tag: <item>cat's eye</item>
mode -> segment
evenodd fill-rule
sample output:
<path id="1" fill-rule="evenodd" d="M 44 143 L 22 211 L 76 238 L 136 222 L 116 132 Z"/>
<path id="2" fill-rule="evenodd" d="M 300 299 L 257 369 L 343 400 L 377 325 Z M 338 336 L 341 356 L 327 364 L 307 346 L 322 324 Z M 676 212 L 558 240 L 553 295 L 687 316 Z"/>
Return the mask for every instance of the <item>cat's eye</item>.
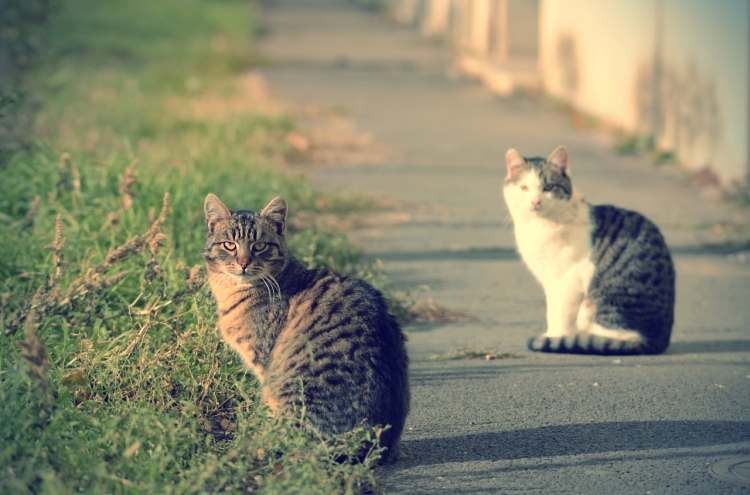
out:
<path id="1" fill-rule="evenodd" d="M 543 189 L 544 192 L 548 192 L 554 189 L 555 187 L 556 186 L 552 184 L 548 184 L 544 186 Z"/>
<path id="2" fill-rule="evenodd" d="M 256 252 L 260 252 L 264 251 L 267 247 L 267 243 L 263 242 L 258 242 L 254 244 L 252 249 Z"/>
<path id="3" fill-rule="evenodd" d="M 520 190 L 527 191 L 528 189 L 529 188 L 525 185 L 522 185 L 520 188 L 522 189 Z"/>
<path id="4" fill-rule="evenodd" d="M 225 242 L 224 241 L 223 246 L 227 251 L 234 251 L 236 248 L 236 244 L 232 242 Z"/>

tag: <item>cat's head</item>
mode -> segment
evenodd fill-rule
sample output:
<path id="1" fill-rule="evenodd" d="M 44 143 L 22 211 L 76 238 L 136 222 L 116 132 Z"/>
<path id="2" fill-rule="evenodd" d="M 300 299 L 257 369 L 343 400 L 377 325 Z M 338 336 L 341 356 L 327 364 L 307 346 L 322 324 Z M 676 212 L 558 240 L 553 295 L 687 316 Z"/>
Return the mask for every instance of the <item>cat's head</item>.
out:
<path id="1" fill-rule="evenodd" d="M 234 284 L 260 284 L 263 278 L 274 277 L 283 269 L 288 256 L 288 252 L 284 234 L 287 211 L 287 203 L 282 196 L 275 197 L 260 213 L 248 210 L 231 211 L 213 194 L 208 194 L 204 206 L 208 230 L 203 255 L 210 276 L 214 281 L 221 279 Z"/>
<path id="2" fill-rule="evenodd" d="M 524 158 L 514 149 L 510 149 L 506 154 L 506 161 L 508 173 L 504 188 L 504 195 L 509 208 L 514 217 L 537 216 L 550 216 L 559 211 L 571 200 L 573 189 L 568 166 L 568 154 L 565 146 L 558 146 L 549 156 L 546 160 L 540 157 L 530 158 Z"/>

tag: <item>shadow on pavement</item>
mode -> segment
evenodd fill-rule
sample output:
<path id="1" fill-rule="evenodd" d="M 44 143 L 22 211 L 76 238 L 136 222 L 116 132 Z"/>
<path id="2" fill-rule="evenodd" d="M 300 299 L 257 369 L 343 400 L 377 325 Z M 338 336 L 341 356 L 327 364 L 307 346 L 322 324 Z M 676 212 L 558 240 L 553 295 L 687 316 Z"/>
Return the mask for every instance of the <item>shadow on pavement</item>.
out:
<path id="1" fill-rule="evenodd" d="M 673 256 L 724 256 L 746 251 L 750 248 L 747 242 L 741 243 L 709 244 L 708 245 L 690 246 L 670 246 L 670 251 Z"/>
<path id="2" fill-rule="evenodd" d="M 371 253 L 373 257 L 378 258 L 384 261 L 477 261 L 500 260 L 519 260 L 520 258 L 515 248 L 490 247 L 492 248 L 475 248 L 451 250 L 444 250 L 401 252 L 394 251 L 390 252 Z"/>
<path id="3" fill-rule="evenodd" d="M 750 352 L 750 340 L 724 340 L 720 341 L 705 341 L 683 342 L 675 342 L 671 343 L 664 355 L 696 354 L 705 353 L 738 352 Z"/>
<path id="4" fill-rule="evenodd" d="M 582 424 L 542 427 L 511 431 L 480 433 L 460 436 L 404 441 L 402 445 L 406 456 L 400 467 L 406 468 L 422 465 L 430 465 L 455 462 L 507 460 L 598 453 L 710 446 L 750 441 L 750 422 L 712 421 L 643 421 Z"/>

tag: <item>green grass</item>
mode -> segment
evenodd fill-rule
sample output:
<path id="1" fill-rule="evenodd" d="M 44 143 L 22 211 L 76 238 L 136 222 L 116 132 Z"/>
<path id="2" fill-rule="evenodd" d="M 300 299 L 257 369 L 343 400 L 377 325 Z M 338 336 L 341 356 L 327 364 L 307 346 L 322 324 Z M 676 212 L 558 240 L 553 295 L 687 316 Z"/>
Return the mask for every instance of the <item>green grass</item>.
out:
<path id="1" fill-rule="evenodd" d="M 617 154 L 622 155 L 635 155 L 644 156 L 649 163 L 656 165 L 661 165 L 675 163 L 677 159 L 673 152 L 662 150 L 657 147 L 654 135 L 648 135 L 628 134 L 621 131 L 615 133 L 615 143 L 612 150 Z"/>
<path id="2" fill-rule="evenodd" d="M 346 211 L 366 203 L 357 198 L 320 196 L 304 179 L 280 172 L 274 164 L 286 151 L 284 137 L 294 126 L 288 118 L 243 104 L 242 71 L 257 58 L 252 51 L 256 4 L 230 0 L 111 0 L 69 0 L 61 2 L 49 28 L 41 69 L 32 75 L 40 107 L 34 144 L 5 163 L 0 184 L 0 312 L 0 493 L 241 493 L 250 489 L 265 493 L 354 493 L 378 488 L 371 467 L 380 454 L 375 448 L 361 464 L 336 463 L 335 459 L 358 452 L 378 432 L 363 430 L 329 440 L 309 437 L 295 420 L 269 418 L 258 400 L 256 380 L 218 338 L 212 299 L 202 281 L 200 251 L 206 230 L 202 207 L 206 193 L 215 192 L 229 207 L 258 209 L 277 194 L 285 195 L 293 212 Z M 289 243 L 307 266 L 325 265 L 365 278 L 381 288 L 386 284 L 376 263 L 369 263 L 343 237 L 316 228 L 293 233 Z M 48 363 L 34 334 L 46 344 Z M 406 313 L 397 301 L 393 311 Z"/>

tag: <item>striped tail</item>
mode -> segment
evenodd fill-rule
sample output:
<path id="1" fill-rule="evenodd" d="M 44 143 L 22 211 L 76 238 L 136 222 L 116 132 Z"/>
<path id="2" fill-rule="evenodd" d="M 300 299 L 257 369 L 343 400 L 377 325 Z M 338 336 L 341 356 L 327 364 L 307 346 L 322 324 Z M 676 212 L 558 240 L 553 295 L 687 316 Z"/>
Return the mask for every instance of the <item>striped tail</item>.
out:
<path id="1" fill-rule="evenodd" d="M 547 337 L 543 335 L 531 338 L 528 342 L 528 347 L 531 351 L 554 353 L 605 355 L 624 355 L 657 354 L 663 352 L 668 345 L 662 345 L 644 340 L 621 340 L 604 337 L 592 334 L 575 334 L 559 337 Z"/>

